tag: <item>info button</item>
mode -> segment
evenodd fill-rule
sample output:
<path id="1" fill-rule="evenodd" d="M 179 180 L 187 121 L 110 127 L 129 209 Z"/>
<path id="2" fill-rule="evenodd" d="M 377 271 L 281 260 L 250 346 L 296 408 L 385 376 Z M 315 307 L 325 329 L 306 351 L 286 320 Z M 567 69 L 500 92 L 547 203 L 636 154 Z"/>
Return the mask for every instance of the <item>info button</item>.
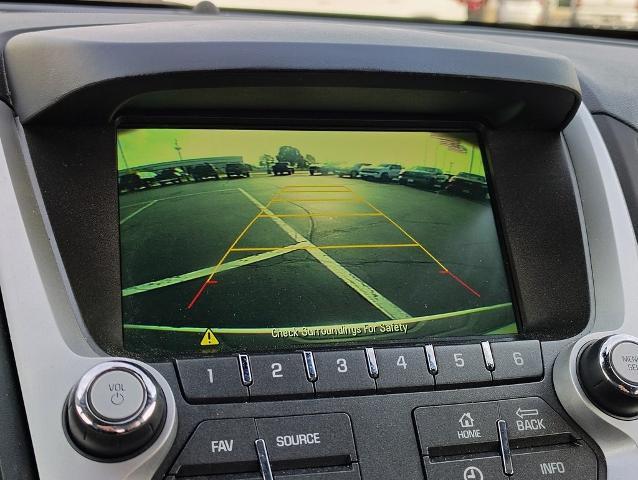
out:
<path id="1" fill-rule="evenodd" d="M 416 408 L 414 416 L 423 455 L 433 455 L 463 453 L 484 450 L 488 450 L 498 442 L 497 429 L 496 425 L 498 420 L 498 404 L 494 402 L 463 404 Z"/>
<path id="2" fill-rule="evenodd" d="M 347 414 L 339 413 L 288 417 L 256 419 L 258 434 L 265 441 L 273 469 L 315 468 L 342 465 L 349 465 L 357 459 L 350 419 Z"/>

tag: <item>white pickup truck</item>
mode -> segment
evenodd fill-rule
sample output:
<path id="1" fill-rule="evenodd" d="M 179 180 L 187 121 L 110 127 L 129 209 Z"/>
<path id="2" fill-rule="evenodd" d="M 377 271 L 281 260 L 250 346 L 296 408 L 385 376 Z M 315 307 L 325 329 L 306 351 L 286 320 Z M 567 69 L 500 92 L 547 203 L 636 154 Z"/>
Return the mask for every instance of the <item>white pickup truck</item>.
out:
<path id="1" fill-rule="evenodd" d="M 398 164 L 383 163 L 378 165 L 362 167 L 359 171 L 360 177 L 364 179 L 375 179 L 383 181 L 389 181 L 398 177 L 402 169 L 402 166 Z"/>

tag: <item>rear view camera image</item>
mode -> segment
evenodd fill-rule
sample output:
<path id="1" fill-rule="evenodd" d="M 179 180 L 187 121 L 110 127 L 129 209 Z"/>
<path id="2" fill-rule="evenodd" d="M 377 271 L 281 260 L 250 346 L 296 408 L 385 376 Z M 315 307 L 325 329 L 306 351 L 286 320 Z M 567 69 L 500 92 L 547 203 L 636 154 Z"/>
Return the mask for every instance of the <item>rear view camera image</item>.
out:
<path id="1" fill-rule="evenodd" d="M 346 343 L 413 342 L 433 337 L 510 334 L 518 330 L 477 135 L 469 133 L 406 131 L 317 131 L 148 128 L 119 130 L 117 139 L 124 347 L 137 352 L 209 353 L 287 349 Z"/>

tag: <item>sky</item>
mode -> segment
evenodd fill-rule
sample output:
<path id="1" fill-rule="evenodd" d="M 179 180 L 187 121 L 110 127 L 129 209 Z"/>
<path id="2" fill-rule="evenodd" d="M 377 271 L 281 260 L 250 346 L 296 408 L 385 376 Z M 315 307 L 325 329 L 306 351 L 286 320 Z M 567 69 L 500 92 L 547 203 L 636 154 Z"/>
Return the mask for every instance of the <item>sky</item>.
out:
<path id="1" fill-rule="evenodd" d="M 154 129 L 122 130 L 118 131 L 118 169 L 135 168 L 145 165 L 178 160 L 178 154 L 174 147 L 177 140 L 183 159 L 222 156 L 243 156 L 244 162 L 258 166 L 260 157 L 265 153 L 275 157 L 281 145 L 290 145 L 298 148 L 303 155 L 312 154 L 318 163 L 346 166 L 358 163 L 398 163 L 406 167 L 420 165 L 437 166 L 447 171 L 469 171 L 470 162 L 473 166 L 472 172 L 482 174 L 483 170 L 479 148 L 465 140 L 461 143 L 466 147 L 467 153 L 459 153 L 449 149 L 440 139 L 427 132 L 310 131 L 256 130 L 193 129 Z M 474 162 L 470 161 L 474 149 Z M 465 134 L 466 139 L 473 138 Z"/>

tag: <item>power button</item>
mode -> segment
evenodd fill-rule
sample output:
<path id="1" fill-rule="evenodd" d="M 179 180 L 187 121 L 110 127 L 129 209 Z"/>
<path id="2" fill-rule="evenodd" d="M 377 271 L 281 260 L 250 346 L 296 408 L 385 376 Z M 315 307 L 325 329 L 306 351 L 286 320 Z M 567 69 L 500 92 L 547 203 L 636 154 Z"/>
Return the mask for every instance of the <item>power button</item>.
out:
<path id="1" fill-rule="evenodd" d="M 90 388 L 89 397 L 90 405 L 94 413 L 106 421 L 115 422 L 124 421 L 132 417 L 142 409 L 146 401 L 146 391 L 142 382 L 135 374 L 129 371 L 116 369 L 104 373 L 95 379 Z"/>

